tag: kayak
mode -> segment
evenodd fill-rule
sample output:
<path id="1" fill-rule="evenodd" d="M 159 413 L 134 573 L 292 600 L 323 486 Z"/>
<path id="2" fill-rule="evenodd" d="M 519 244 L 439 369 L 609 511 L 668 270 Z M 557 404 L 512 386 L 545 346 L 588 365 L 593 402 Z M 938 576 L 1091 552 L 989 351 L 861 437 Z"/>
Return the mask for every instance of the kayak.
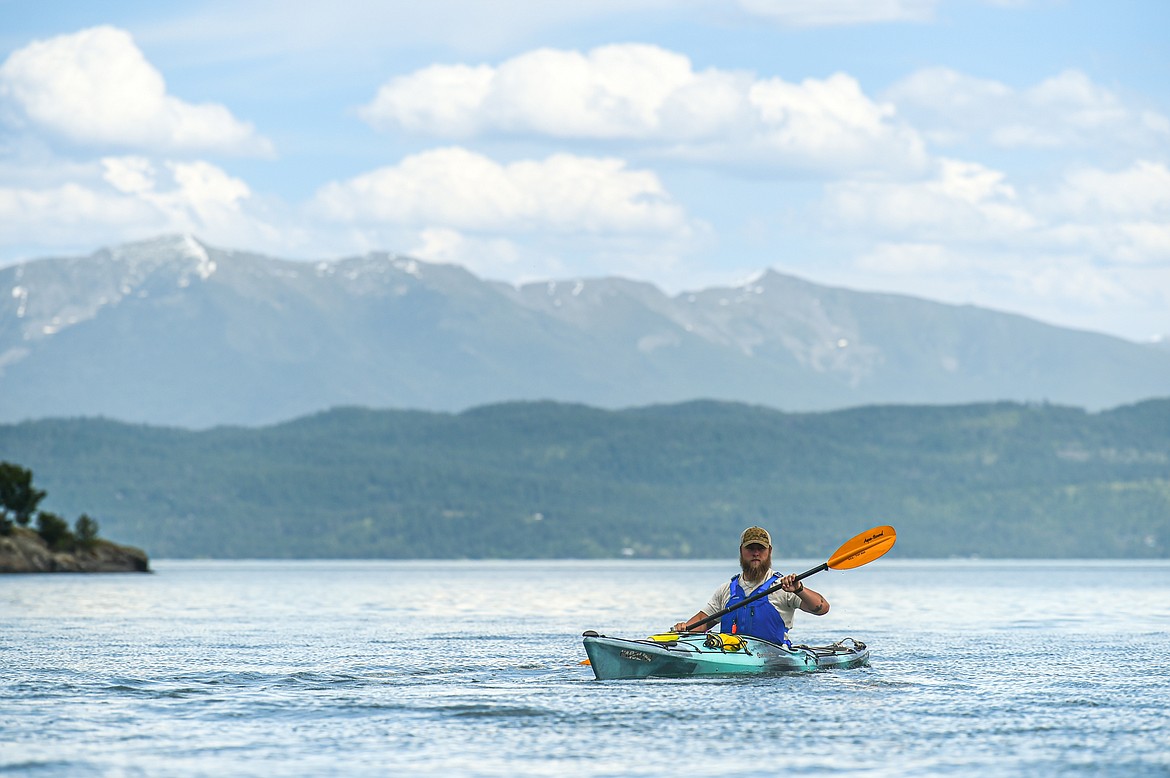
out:
<path id="1" fill-rule="evenodd" d="M 638 640 L 608 637 L 591 630 L 583 633 L 583 641 L 589 664 L 598 680 L 706 675 L 756 674 L 779 672 L 801 672 L 859 667 L 868 663 L 869 651 L 864 643 L 848 638 L 827 646 L 782 646 L 760 638 L 712 632 L 656 635 Z"/>

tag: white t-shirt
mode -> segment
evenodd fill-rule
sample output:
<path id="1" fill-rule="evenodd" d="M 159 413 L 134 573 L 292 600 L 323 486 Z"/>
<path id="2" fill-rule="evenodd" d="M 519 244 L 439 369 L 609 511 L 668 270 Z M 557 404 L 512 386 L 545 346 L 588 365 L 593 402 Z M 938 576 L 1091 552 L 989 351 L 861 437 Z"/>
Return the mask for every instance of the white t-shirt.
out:
<path id="1" fill-rule="evenodd" d="M 794 620 L 795 611 L 799 609 L 802 600 L 798 595 L 778 589 L 767 596 L 768 601 L 776 608 L 788 629 L 792 629 Z M 702 610 L 710 616 L 726 608 L 730 600 L 731 583 L 730 579 L 715 591 L 708 603 Z M 740 582 L 746 595 L 750 596 L 755 591 L 775 573 L 770 568 L 760 582 L 750 584 L 741 577 Z M 717 631 L 720 625 L 716 623 L 710 628 Z"/>

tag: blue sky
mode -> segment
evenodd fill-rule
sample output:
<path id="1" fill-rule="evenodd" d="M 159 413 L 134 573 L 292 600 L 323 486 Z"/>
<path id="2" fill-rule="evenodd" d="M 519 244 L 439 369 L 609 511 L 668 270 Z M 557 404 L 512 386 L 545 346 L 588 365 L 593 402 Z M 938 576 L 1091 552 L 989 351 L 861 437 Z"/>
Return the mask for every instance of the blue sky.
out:
<path id="1" fill-rule="evenodd" d="M 353 2 L 0 2 L 0 263 L 75 254 L 167 233 L 191 233 L 213 245 L 300 259 L 334 258 L 382 250 L 464 265 L 480 276 L 512 282 L 617 275 L 651 281 L 669 292 L 740 282 L 766 267 L 833 285 L 980 305 L 1141 341 L 1170 333 L 1170 4 L 1161 0 L 675 0 Z"/>

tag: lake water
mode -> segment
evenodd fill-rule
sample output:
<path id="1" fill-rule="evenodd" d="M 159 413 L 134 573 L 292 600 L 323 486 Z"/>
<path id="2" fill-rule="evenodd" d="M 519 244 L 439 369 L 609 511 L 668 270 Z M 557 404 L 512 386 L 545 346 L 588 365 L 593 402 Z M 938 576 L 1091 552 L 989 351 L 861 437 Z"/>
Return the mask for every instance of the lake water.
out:
<path id="1" fill-rule="evenodd" d="M 0 576 L 0 773 L 35 776 L 287 776 L 425 774 L 504 776 L 717 774 L 730 769 L 781 775 L 932 776 L 1170 775 L 1170 563 L 914 561 L 886 557 L 857 570 L 821 573 L 806 581 L 833 603 L 828 616 L 797 615 L 795 642 L 821 643 L 852 636 L 871 645 L 869 668 L 772 677 L 597 682 L 581 663 L 583 630 L 636 638 L 657 632 L 699 609 L 732 568 L 726 562 L 234 562 L 156 561 L 154 575 Z M 778 561 L 777 568 L 798 573 L 824 560 Z"/>

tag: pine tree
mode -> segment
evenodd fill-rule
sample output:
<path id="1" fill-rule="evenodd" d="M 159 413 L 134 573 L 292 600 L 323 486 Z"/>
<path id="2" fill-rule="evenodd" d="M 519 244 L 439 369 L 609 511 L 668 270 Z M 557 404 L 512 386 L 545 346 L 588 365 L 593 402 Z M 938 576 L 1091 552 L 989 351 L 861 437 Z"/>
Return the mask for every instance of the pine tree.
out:
<path id="1" fill-rule="evenodd" d="M 11 530 L 13 521 L 22 526 L 27 526 L 41 501 L 46 496 L 46 492 L 34 488 L 32 484 L 32 471 L 9 462 L 0 462 L 0 534 L 8 534 Z"/>

